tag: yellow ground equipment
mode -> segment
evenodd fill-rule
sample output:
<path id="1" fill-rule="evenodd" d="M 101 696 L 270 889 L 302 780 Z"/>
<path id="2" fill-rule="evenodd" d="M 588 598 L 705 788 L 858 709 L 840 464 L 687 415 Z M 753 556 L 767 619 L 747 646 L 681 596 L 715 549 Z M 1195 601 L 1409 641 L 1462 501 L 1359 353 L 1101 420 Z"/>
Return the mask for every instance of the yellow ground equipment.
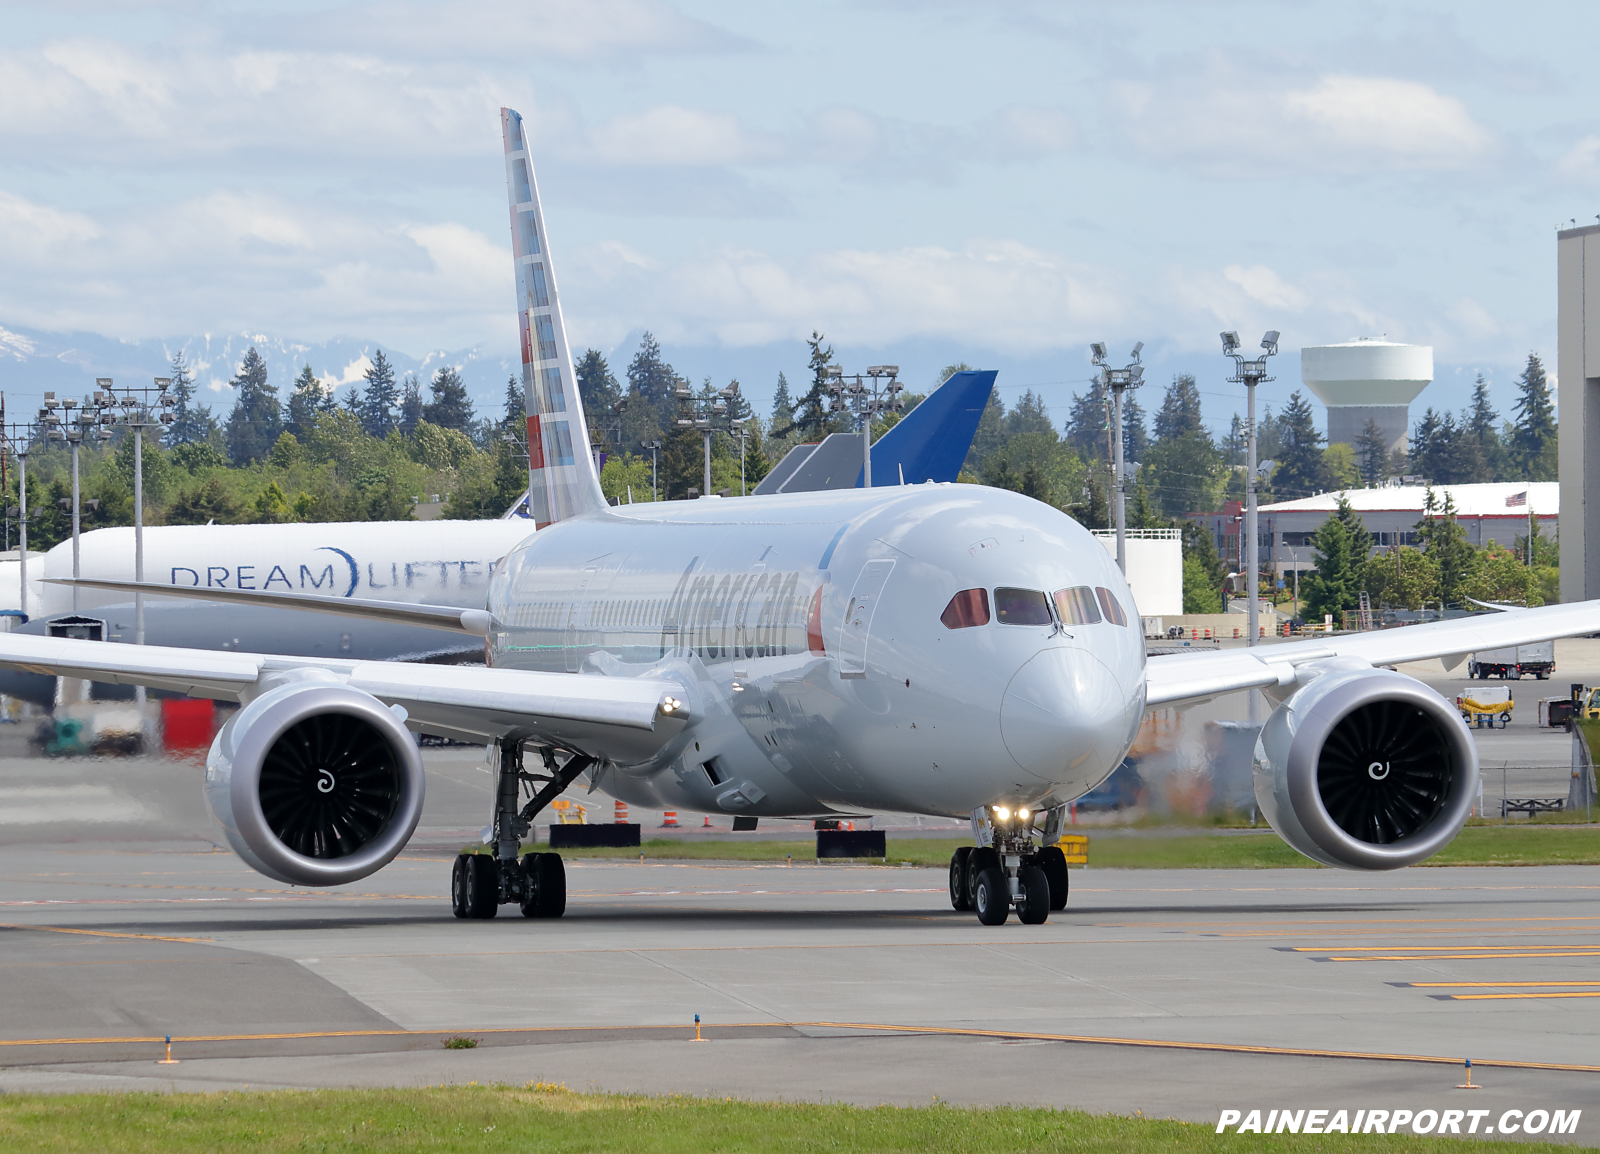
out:
<path id="1" fill-rule="evenodd" d="M 586 811 L 585 807 L 575 802 L 562 798 L 551 802 L 550 808 L 554 811 L 558 819 L 559 824 L 568 825 L 579 825 L 586 824 Z"/>
<path id="2" fill-rule="evenodd" d="M 1476 727 L 1482 727 L 1486 721 L 1489 728 L 1493 729 L 1495 720 L 1499 720 L 1503 729 L 1509 722 L 1514 704 L 1509 686 L 1489 687 L 1485 686 L 1472 688 L 1467 695 L 1457 696 L 1456 703 L 1464 720 Z"/>

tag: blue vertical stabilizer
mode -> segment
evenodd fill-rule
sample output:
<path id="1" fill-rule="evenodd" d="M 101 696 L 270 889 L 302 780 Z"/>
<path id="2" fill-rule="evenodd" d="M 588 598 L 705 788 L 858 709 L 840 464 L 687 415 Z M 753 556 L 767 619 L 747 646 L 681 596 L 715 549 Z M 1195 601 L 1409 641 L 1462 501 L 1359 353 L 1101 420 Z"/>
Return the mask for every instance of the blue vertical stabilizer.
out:
<path id="1" fill-rule="evenodd" d="M 956 480 L 990 396 L 997 374 L 996 370 L 966 370 L 952 375 L 872 446 L 873 487 L 900 484 L 902 469 L 905 484 Z M 863 483 L 859 469 L 853 484 L 858 487 Z"/>

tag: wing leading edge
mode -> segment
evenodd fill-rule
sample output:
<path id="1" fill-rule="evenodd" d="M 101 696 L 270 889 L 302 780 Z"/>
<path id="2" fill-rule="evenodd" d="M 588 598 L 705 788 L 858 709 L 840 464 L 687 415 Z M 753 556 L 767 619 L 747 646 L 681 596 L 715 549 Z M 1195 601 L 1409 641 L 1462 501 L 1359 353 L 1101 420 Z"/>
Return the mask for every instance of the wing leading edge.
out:
<path id="1" fill-rule="evenodd" d="M 437 734 L 489 741 L 507 737 L 541 737 L 601 759 L 630 764 L 651 756 L 680 731 L 687 715 L 685 688 L 670 680 L 388 662 L 319 661 L 258 654 L 115 644 L 96 641 L 0 634 L 0 665 L 35 673 L 86 678 L 114 684 L 137 684 L 220 700 L 244 701 L 283 679 L 313 677 L 342 683 L 406 711 L 411 727 Z"/>
<path id="2" fill-rule="evenodd" d="M 1377 667 L 1440 657 L 1448 670 L 1455 667 L 1469 653 L 1600 631 L 1600 600 L 1528 609 L 1513 609 L 1498 613 L 1340 637 L 1238 649 L 1152 657 L 1146 667 L 1147 707 L 1197 702 L 1238 690 L 1290 685 L 1302 679 L 1301 667 L 1336 658 L 1356 659 Z"/>

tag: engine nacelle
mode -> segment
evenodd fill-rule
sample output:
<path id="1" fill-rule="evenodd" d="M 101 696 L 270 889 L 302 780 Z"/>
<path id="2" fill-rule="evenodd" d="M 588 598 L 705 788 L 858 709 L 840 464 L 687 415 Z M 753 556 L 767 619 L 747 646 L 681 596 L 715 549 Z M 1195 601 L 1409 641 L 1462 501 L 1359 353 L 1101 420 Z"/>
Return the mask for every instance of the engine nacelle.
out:
<path id="1" fill-rule="evenodd" d="M 1324 673 L 1274 711 L 1259 736 L 1253 770 L 1255 792 L 1262 814 L 1293 848 L 1322 864 L 1351 869 L 1391 869 L 1411 865 L 1432 856 L 1454 839 L 1469 815 L 1478 787 L 1479 762 L 1472 736 L 1453 706 L 1420 682 L 1395 672 L 1364 668 Z"/>
<path id="2" fill-rule="evenodd" d="M 359 880 L 390 862 L 406 844 L 420 819 L 424 796 L 424 773 L 416 742 L 399 718 L 374 697 L 339 683 L 307 679 L 280 686 L 251 701 L 223 726 L 209 750 L 205 782 L 207 802 L 235 852 L 252 868 L 279 881 L 308 886 L 332 886 Z"/>

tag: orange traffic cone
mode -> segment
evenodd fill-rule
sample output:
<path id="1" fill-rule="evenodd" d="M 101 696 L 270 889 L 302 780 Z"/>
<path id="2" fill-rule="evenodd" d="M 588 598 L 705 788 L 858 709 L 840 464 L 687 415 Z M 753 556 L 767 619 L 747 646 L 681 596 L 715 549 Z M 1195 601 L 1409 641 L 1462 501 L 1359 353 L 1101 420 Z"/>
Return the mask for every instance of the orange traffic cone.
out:
<path id="1" fill-rule="evenodd" d="M 618 800 L 614 802 L 614 822 L 617 824 L 628 824 L 628 806 L 623 802 Z"/>
<path id="2" fill-rule="evenodd" d="M 664 811 L 662 828 L 678 828 L 679 824 L 676 811 Z"/>

